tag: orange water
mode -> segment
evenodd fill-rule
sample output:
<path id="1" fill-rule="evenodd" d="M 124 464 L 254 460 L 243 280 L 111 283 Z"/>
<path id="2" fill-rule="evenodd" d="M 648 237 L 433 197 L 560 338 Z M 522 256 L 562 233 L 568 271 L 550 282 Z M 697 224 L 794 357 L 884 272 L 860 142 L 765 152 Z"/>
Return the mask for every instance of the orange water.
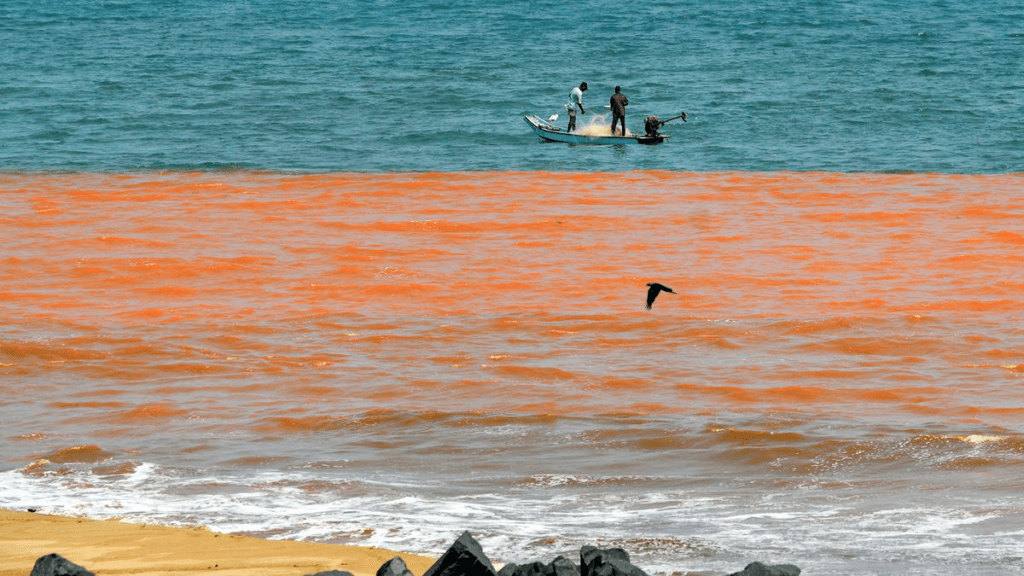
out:
<path id="1" fill-rule="evenodd" d="M 926 478 L 933 490 L 977 493 L 965 510 L 977 510 L 996 497 L 1005 522 L 1022 518 L 1019 477 L 1024 468 L 1024 193 L 1024 175 L 965 176 L 804 173 L 466 173 L 292 175 L 230 171 L 225 173 L 0 175 L 0 391 L 2 465 L 30 479 L 81 472 L 119 479 L 144 464 L 252 471 L 347 468 L 354 477 L 411 473 L 448 482 L 456 470 L 496 478 L 489 490 L 533 490 L 573 484 L 581 473 L 605 492 L 667 490 L 663 485 L 706 486 L 722 475 L 738 482 L 728 490 L 749 507 L 769 489 L 784 494 L 808 485 L 895 494 L 871 505 L 895 507 Z M 647 281 L 674 287 L 644 311 Z M 650 538 L 677 537 L 667 521 L 650 529 Z M 344 530 L 319 537 L 346 541 Z M 329 490 L 312 480 L 302 490 Z"/>

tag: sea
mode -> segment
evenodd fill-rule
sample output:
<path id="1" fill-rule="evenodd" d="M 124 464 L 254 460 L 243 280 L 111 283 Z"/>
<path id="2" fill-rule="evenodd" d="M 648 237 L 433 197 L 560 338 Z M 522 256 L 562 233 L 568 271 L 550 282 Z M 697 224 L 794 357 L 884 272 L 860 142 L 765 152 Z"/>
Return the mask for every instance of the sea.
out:
<path id="1" fill-rule="evenodd" d="M 0 508 L 189 527 L 268 538 L 364 545 L 437 556 L 468 529 L 496 565 L 579 557 L 580 546 L 621 547 L 650 576 L 725 576 L 752 562 L 799 565 L 805 575 L 1024 575 L 1024 4 L 1004 0 L 644 2 L 302 0 L 4 0 L 0 10 Z M 543 142 L 522 119 L 535 114 L 563 126 L 569 91 L 586 81 L 580 127 L 610 125 L 608 99 L 617 85 L 628 98 L 627 128 L 641 133 L 645 116 L 688 116 L 665 124 L 661 146 L 590 146 Z M 646 308 L 649 282 L 671 287 Z"/>

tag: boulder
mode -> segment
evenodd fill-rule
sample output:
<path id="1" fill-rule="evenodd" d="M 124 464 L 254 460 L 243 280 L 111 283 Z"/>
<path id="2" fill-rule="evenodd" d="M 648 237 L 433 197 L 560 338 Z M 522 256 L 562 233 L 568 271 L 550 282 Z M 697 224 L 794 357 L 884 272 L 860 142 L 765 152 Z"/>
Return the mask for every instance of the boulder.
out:
<path id="1" fill-rule="evenodd" d="M 400 557 L 396 556 L 381 566 L 376 573 L 376 576 L 414 576 L 408 569 L 404 561 Z"/>
<path id="2" fill-rule="evenodd" d="M 520 565 L 519 564 L 515 572 L 515 576 L 551 576 L 549 568 L 549 565 L 537 561 L 531 563 Z"/>
<path id="3" fill-rule="evenodd" d="M 497 576 L 497 573 L 489 559 L 485 556 L 480 545 L 466 530 L 435 563 L 425 572 L 422 576 Z"/>
<path id="4" fill-rule="evenodd" d="M 527 564 L 519 565 L 512 563 L 507 564 L 498 571 L 498 576 L 580 576 L 579 568 L 571 561 L 559 555 L 552 563 L 546 564 L 538 561 Z"/>
<path id="5" fill-rule="evenodd" d="M 580 568 L 565 557 L 558 557 L 549 564 L 545 564 L 542 562 L 532 562 L 528 564 L 518 564 L 510 563 L 505 565 L 498 572 L 498 576 L 580 576 Z"/>
<path id="6" fill-rule="evenodd" d="M 620 548 L 599 549 L 592 546 L 583 546 L 580 553 L 581 560 L 580 571 L 581 576 L 648 576 L 643 570 L 631 564 L 628 553 Z"/>
<path id="7" fill-rule="evenodd" d="M 731 574 L 728 576 L 799 576 L 801 569 L 793 565 L 766 565 L 759 562 L 754 562 L 747 565 L 742 571 Z"/>
<path id="8" fill-rule="evenodd" d="M 58 554 L 54 553 L 38 558 L 29 576 L 95 576 L 94 574 L 83 567 L 73 563 Z"/>
<path id="9" fill-rule="evenodd" d="M 549 575 L 554 576 L 581 576 L 579 567 L 578 567 L 570 560 L 559 555 L 550 565 Z"/>

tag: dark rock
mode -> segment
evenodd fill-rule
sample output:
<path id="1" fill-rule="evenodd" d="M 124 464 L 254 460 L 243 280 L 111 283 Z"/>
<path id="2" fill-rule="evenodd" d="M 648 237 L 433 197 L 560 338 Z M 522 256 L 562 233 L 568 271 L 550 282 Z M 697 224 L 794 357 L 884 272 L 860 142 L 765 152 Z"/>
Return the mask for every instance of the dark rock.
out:
<path id="1" fill-rule="evenodd" d="M 648 576 L 643 570 L 631 564 L 628 553 L 620 548 L 599 549 L 592 546 L 583 546 L 580 553 L 581 560 L 580 569 L 581 576 Z"/>
<path id="2" fill-rule="evenodd" d="M 332 570 L 328 571 L 324 571 L 309 575 L 308 573 L 306 576 L 354 576 L 353 574 L 347 571 Z"/>
<path id="3" fill-rule="evenodd" d="M 422 576 L 498 576 L 491 562 L 484 554 L 480 545 L 466 530 L 451 546 L 440 559 L 425 572 Z"/>
<path id="4" fill-rule="evenodd" d="M 731 574 L 728 576 L 799 576 L 801 569 L 793 565 L 765 565 L 759 562 L 754 562 L 747 565 L 742 571 Z"/>
<path id="5" fill-rule="evenodd" d="M 531 563 L 523 565 L 519 565 L 515 576 L 552 576 L 550 572 L 549 566 L 539 561 L 536 561 Z"/>
<path id="6" fill-rule="evenodd" d="M 580 568 L 575 565 L 572 561 L 561 556 L 558 556 L 550 565 L 550 569 L 549 573 L 553 576 L 581 576 L 580 572 Z"/>
<path id="7" fill-rule="evenodd" d="M 54 553 L 38 558 L 29 576 L 95 576 L 94 574 L 83 567 L 73 563 L 58 554 Z"/>
<path id="8" fill-rule="evenodd" d="M 404 561 L 400 557 L 396 556 L 381 566 L 376 573 L 376 576 L 413 576 Z"/>
<path id="9" fill-rule="evenodd" d="M 559 555 L 556 559 L 549 564 L 545 564 L 541 562 L 533 562 L 528 564 L 518 565 L 514 563 L 507 564 L 498 572 L 498 576 L 580 576 L 579 568 L 571 561 Z"/>

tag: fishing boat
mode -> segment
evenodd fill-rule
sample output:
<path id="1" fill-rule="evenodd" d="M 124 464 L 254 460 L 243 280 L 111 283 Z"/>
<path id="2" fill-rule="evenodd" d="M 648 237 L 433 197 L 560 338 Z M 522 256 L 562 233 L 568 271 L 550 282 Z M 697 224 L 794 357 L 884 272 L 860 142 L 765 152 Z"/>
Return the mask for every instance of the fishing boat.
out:
<path id="1" fill-rule="evenodd" d="M 645 121 L 646 134 L 610 135 L 595 135 L 578 132 L 569 132 L 553 125 L 537 116 L 523 116 L 526 122 L 539 137 L 547 141 L 561 142 L 573 144 L 606 145 L 638 144 L 651 145 L 662 143 L 670 137 L 657 132 L 658 128 L 670 120 L 661 121 L 654 117 L 648 117 Z M 686 121 L 686 115 L 684 113 L 672 119 L 680 118 Z"/>

